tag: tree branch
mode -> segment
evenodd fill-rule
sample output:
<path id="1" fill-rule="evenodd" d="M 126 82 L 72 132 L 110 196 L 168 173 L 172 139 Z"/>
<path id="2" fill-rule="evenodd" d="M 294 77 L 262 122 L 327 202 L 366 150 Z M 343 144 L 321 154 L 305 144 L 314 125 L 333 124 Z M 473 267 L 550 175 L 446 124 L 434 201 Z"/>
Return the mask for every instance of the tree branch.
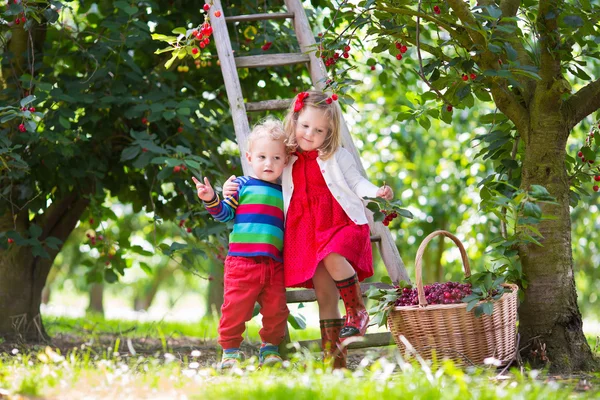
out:
<path id="1" fill-rule="evenodd" d="M 377 6 L 377 10 L 388 12 L 392 14 L 409 15 L 407 16 L 419 17 L 422 19 L 432 23 L 447 31 L 451 37 L 458 41 L 462 47 L 469 49 L 474 45 L 467 36 L 461 32 L 462 27 L 454 26 L 445 22 L 426 13 L 420 12 L 407 8 L 401 8 L 382 6 Z"/>
<path id="2" fill-rule="evenodd" d="M 491 92 L 495 103 L 499 110 L 507 116 L 515 125 L 519 133 L 525 142 L 527 143 L 529 128 L 529 114 L 527 110 L 518 100 L 515 95 L 510 92 L 505 81 L 503 80 L 499 80 L 494 82 L 491 87 Z"/>
<path id="3" fill-rule="evenodd" d="M 470 9 L 468 4 L 461 0 L 448 0 L 447 2 L 462 23 L 467 29 L 467 33 L 471 39 L 473 43 L 479 45 L 484 51 L 488 51 L 486 44 L 486 38 L 477 31 L 471 28 L 479 25 L 479 24 L 473 15 Z M 467 50 L 471 50 L 468 47 Z"/>
<path id="4" fill-rule="evenodd" d="M 560 57 L 558 52 L 553 51 L 558 45 L 560 40 L 558 32 L 558 22 L 557 20 L 559 15 L 558 0 L 540 0 L 539 5 L 537 25 L 540 36 L 539 42 L 541 55 L 540 70 L 540 75 L 544 84 L 552 84 L 556 78 L 560 77 Z"/>
<path id="5" fill-rule="evenodd" d="M 567 118 L 568 124 L 568 131 L 569 131 L 582 120 L 593 112 L 600 109 L 600 78 L 587 84 L 567 100 L 564 105 L 564 112 Z"/>
<path id="6" fill-rule="evenodd" d="M 499 7 L 501 9 L 503 17 L 512 17 L 516 16 L 517 13 L 521 2 L 520 0 L 502 0 Z"/>

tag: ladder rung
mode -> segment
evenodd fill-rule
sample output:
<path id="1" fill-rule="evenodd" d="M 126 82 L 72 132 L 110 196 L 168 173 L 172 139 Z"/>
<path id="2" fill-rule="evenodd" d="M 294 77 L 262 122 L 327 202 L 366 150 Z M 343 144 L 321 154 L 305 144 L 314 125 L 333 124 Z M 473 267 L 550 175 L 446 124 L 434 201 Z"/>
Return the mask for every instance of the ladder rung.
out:
<path id="1" fill-rule="evenodd" d="M 307 63 L 311 60 L 307 54 L 297 53 L 289 53 L 285 54 L 260 55 L 237 57 L 235 60 L 237 68 L 247 68 L 270 67 L 284 66 L 302 63 Z"/>
<path id="2" fill-rule="evenodd" d="M 294 303 L 309 302 L 316 301 L 316 297 L 315 293 L 313 289 L 303 289 L 301 290 L 290 290 L 286 291 L 286 299 L 287 303 Z M 369 288 L 374 286 L 378 288 L 387 289 L 392 288 L 392 286 L 384 283 L 378 282 L 373 283 L 360 283 L 362 293 L 364 294 Z"/>
<path id="3" fill-rule="evenodd" d="M 378 333 L 366 334 L 363 338 L 363 340 L 353 342 L 348 345 L 348 349 L 354 349 L 372 347 L 378 347 L 392 345 L 394 344 L 394 342 L 390 332 L 382 332 Z M 321 339 L 316 340 L 309 340 L 299 341 L 298 344 L 302 347 L 310 349 L 321 349 Z"/>
<path id="4" fill-rule="evenodd" d="M 372 243 L 375 242 L 381 242 L 381 236 L 377 235 L 372 235 L 371 237 L 370 235 L 370 240 Z"/>
<path id="5" fill-rule="evenodd" d="M 260 14 L 243 15 L 235 16 L 230 16 L 225 18 L 225 22 L 246 22 L 266 20 L 272 20 L 289 19 L 294 18 L 294 13 L 262 13 Z"/>
<path id="6" fill-rule="evenodd" d="M 289 107 L 293 99 L 278 99 L 274 100 L 270 100 L 255 102 L 246 103 L 245 106 L 247 112 L 251 112 L 273 110 L 283 110 L 289 108 Z"/>

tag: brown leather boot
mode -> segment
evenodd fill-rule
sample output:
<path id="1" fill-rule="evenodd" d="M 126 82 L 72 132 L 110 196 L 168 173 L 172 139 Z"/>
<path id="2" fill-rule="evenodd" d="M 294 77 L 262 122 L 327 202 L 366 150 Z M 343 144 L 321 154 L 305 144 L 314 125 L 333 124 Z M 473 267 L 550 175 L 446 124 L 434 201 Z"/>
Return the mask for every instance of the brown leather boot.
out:
<path id="1" fill-rule="evenodd" d="M 345 319 L 327 319 L 325 320 L 320 320 L 320 324 L 322 340 L 323 357 L 324 362 L 328 362 L 333 356 L 333 368 L 335 369 L 346 368 L 346 363 L 347 349 L 341 347 L 339 336 L 340 331 L 344 325 Z"/>
<path id="2" fill-rule="evenodd" d="M 340 338 L 345 338 L 353 336 L 364 336 L 369 322 L 369 316 L 364 303 L 357 276 L 356 274 L 349 278 L 339 281 L 335 281 L 346 309 L 346 320 L 344 326 L 340 332 Z"/>

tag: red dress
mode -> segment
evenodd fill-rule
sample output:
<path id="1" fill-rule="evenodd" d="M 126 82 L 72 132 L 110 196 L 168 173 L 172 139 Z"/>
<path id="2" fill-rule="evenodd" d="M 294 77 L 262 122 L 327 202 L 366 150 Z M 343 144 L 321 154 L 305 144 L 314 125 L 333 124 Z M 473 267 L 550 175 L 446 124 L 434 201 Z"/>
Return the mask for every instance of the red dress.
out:
<path id="1" fill-rule="evenodd" d="M 292 176 L 294 190 L 285 220 L 283 255 L 284 255 L 284 271 L 286 287 L 313 287 L 312 280 L 318 264 L 330 253 L 337 253 L 345 257 L 356 271 L 360 282 L 373 275 L 372 254 L 369 225 L 357 225 L 352 221 L 334 198 L 327 186 L 316 159 L 318 155 L 317 151 L 297 153 L 298 158 L 293 165 Z"/>

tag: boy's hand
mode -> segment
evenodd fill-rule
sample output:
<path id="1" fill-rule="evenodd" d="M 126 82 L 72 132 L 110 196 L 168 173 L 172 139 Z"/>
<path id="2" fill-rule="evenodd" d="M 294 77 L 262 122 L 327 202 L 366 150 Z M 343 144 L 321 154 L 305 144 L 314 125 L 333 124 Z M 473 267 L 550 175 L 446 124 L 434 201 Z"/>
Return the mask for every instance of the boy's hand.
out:
<path id="1" fill-rule="evenodd" d="M 233 175 L 228 178 L 228 180 L 224 183 L 223 188 L 223 197 L 227 197 L 232 196 L 238 191 L 239 185 L 238 183 L 232 182 L 236 177 L 237 176 Z"/>
<path id="2" fill-rule="evenodd" d="M 389 186 L 385 185 L 380 188 L 379 189 L 376 194 L 376 197 L 379 197 L 389 201 L 393 199 L 393 192 L 391 188 Z"/>
<path id="3" fill-rule="evenodd" d="M 204 184 L 199 181 L 194 177 L 192 177 L 192 181 L 193 180 L 197 189 L 197 194 L 200 199 L 204 201 L 209 201 L 213 199 L 215 195 L 214 189 L 212 187 L 207 177 L 204 177 Z"/>

